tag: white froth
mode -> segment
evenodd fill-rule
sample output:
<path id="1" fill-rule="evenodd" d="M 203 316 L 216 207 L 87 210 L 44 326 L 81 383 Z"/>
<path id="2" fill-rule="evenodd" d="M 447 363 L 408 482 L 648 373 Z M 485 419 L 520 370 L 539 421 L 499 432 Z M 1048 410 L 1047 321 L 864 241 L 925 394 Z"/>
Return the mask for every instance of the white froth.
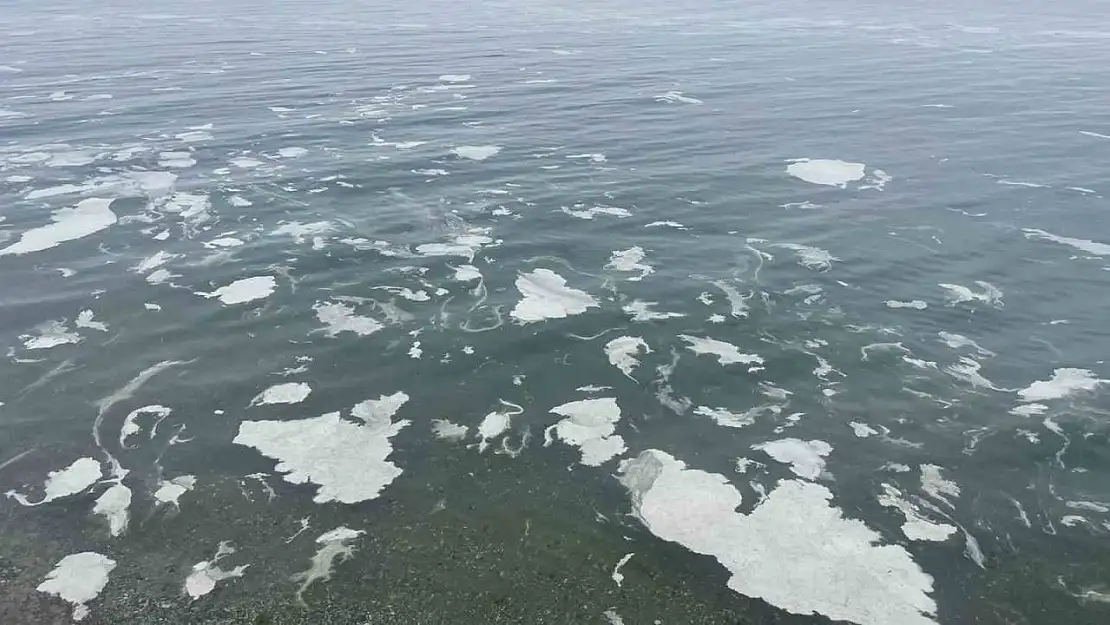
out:
<path id="1" fill-rule="evenodd" d="M 479 269 L 473 265 L 467 264 L 453 268 L 455 269 L 454 280 L 461 282 L 468 282 L 482 279 L 482 275 Z"/>
<path id="2" fill-rule="evenodd" d="M 854 421 L 849 423 L 854 435 L 859 438 L 869 438 L 867 437 L 878 435 L 880 432 L 868 424 Z"/>
<path id="3" fill-rule="evenodd" d="M 263 299 L 271 295 L 276 290 L 276 279 L 272 276 L 256 276 L 237 280 L 210 293 L 199 293 L 207 298 L 217 298 L 225 305 L 235 305 Z"/>
<path id="4" fill-rule="evenodd" d="M 1038 403 L 1030 403 L 1017 406 L 1008 411 L 1012 415 L 1024 417 L 1028 418 L 1045 414 L 1048 410 L 1048 406 Z"/>
<path id="5" fill-rule="evenodd" d="M 191 599 L 195 600 L 212 592 L 219 582 L 229 579 L 242 577 L 249 565 L 239 565 L 227 571 L 218 566 L 219 561 L 225 557 L 234 554 L 235 550 L 228 541 L 223 541 L 219 545 L 216 553 L 212 559 L 200 562 L 193 566 L 190 574 L 186 579 L 184 585 L 184 591 Z"/>
<path id="6" fill-rule="evenodd" d="M 629 281 L 639 281 L 648 275 L 654 273 L 654 267 L 643 263 L 645 256 L 644 250 L 640 246 L 635 246 L 626 250 L 612 252 L 608 263 L 604 269 L 623 272 L 639 272 L 639 275 L 628 278 Z"/>
<path id="7" fill-rule="evenodd" d="M 826 271 L 830 269 L 832 263 L 840 261 L 840 259 L 831 255 L 831 253 L 822 249 L 799 244 L 783 243 L 775 246 L 793 250 L 797 254 L 799 264 L 806 268 L 818 271 Z"/>
<path id="8" fill-rule="evenodd" d="M 595 206 L 585 209 L 583 205 L 576 205 L 574 208 L 562 207 L 561 211 L 569 215 L 580 219 L 589 220 L 593 220 L 596 216 L 601 215 L 613 216 L 621 219 L 629 217 L 633 214 L 626 209 L 617 207 L 603 206 Z"/>
<path id="9" fill-rule="evenodd" d="M 1003 304 L 1002 299 L 1003 294 L 1001 290 L 986 281 L 974 281 L 983 291 L 977 292 L 967 287 L 961 285 L 942 283 L 938 285 L 947 291 L 947 298 L 950 305 L 966 302 L 979 302 L 1000 308 Z"/>
<path id="10" fill-rule="evenodd" d="M 330 579 L 337 558 L 344 562 L 353 556 L 354 548 L 349 543 L 366 532 L 359 530 L 354 530 L 341 526 L 319 536 L 315 542 L 320 546 L 312 558 L 310 568 L 293 576 L 294 581 L 302 581 L 297 593 L 298 600 L 303 603 L 302 597 L 305 590 L 317 581 Z"/>
<path id="11" fill-rule="evenodd" d="M 984 388 L 992 390 L 1000 390 L 988 379 L 983 376 L 980 371 L 982 365 L 977 361 L 968 357 L 961 357 L 958 363 L 954 363 L 945 367 L 945 372 L 978 388 Z"/>
<path id="12" fill-rule="evenodd" d="M 477 429 L 476 434 L 479 439 L 478 448 L 481 453 L 489 446 L 491 440 L 505 433 L 509 429 L 513 413 L 502 411 L 495 411 L 486 415 L 480 423 Z"/>
<path id="13" fill-rule="evenodd" d="M 679 230 L 689 230 L 686 226 L 678 222 L 672 221 L 655 221 L 645 225 L 646 228 L 662 227 L 666 227 L 673 228 Z"/>
<path id="14" fill-rule="evenodd" d="M 466 438 L 469 429 L 466 425 L 456 424 L 446 419 L 437 419 L 432 421 L 432 432 L 439 440 L 460 441 Z"/>
<path id="15" fill-rule="evenodd" d="M 993 356 L 994 353 L 981 347 L 973 340 L 965 336 L 959 334 L 942 331 L 937 334 L 943 343 L 947 346 L 953 349 L 960 349 L 964 347 L 969 347 L 973 348 L 982 356 Z"/>
<path id="16" fill-rule="evenodd" d="M 783 480 L 748 516 L 737 512 L 742 497 L 724 476 L 687 468 L 686 464 L 659 450 L 649 450 L 620 464 L 621 481 L 630 492 L 634 513 L 652 533 L 662 539 L 681 544 L 696 553 L 713 556 L 732 574 L 727 586 L 742 595 L 757 598 L 795 614 L 808 615 L 814 613 L 863 625 L 934 625 L 933 579 L 921 570 L 906 550 L 896 545 L 880 545 L 881 536 L 857 520 L 844 518 L 842 512 L 829 504 L 833 494 L 821 485 L 798 480 Z"/>
<path id="17" fill-rule="evenodd" d="M 265 163 L 257 159 L 248 157 L 238 157 L 231 159 L 230 164 L 238 168 L 247 169 L 253 169 L 261 166 Z"/>
<path id="18" fill-rule="evenodd" d="M 866 164 L 826 159 L 799 159 L 787 166 L 786 171 L 789 175 L 810 183 L 815 184 L 845 188 L 849 182 L 853 182 L 864 178 Z"/>
<path id="19" fill-rule="evenodd" d="M 720 407 L 712 408 L 705 406 L 699 406 L 693 410 L 695 414 L 713 419 L 719 425 L 724 427 L 737 428 L 745 427 L 754 423 L 754 414 L 750 412 L 742 413 L 735 413 L 725 408 Z"/>
<path id="20" fill-rule="evenodd" d="M 746 318 L 749 313 L 749 308 L 747 301 L 754 296 L 754 292 L 750 292 L 746 296 L 742 294 L 732 285 L 722 280 L 718 280 L 711 283 L 723 292 L 730 305 L 730 315 L 735 318 Z"/>
<path id="21" fill-rule="evenodd" d="M 896 509 L 902 513 L 905 519 L 902 530 L 907 538 L 914 541 L 928 541 L 943 542 L 953 535 L 958 530 L 954 526 L 942 523 L 934 523 L 923 516 L 919 508 L 906 500 L 901 492 L 891 484 L 884 483 L 882 487 L 884 492 L 877 499 L 879 504 L 885 507 Z"/>
<path id="22" fill-rule="evenodd" d="M 450 241 L 441 243 L 426 243 L 416 246 L 416 252 L 422 256 L 428 257 L 449 256 L 456 256 L 465 258 L 472 263 L 475 256 L 483 247 L 493 244 L 494 240 L 489 236 L 489 228 L 469 228 L 467 231 L 451 235 Z M 380 250 L 384 254 L 388 255 L 386 251 Z"/>
<path id="23" fill-rule="evenodd" d="M 79 313 L 75 321 L 75 327 L 80 328 L 89 329 L 104 332 L 108 332 L 108 326 L 104 323 L 95 320 L 94 313 L 92 310 L 84 310 Z"/>
<path id="24" fill-rule="evenodd" d="M 116 566 L 116 561 L 95 552 L 83 552 L 66 556 L 61 560 L 36 589 L 41 592 L 56 596 L 73 605 L 73 621 L 80 621 L 89 615 L 90 611 L 86 604 L 96 598 L 108 583 L 109 576 Z"/>
<path id="25" fill-rule="evenodd" d="M 85 457 L 75 461 L 70 465 L 60 470 L 49 472 L 45 482 L 43 498 L 36 502 L 29 501 L 26 495 L 13 491 L 5 492 L 6 496 L 15 500 L 25 506 L 38 506 L 65 497 L 83 492 L 102 478 L 103 474 L 101 464 L 93 458 Z"/>
<path id="26" fill-rule="evenodd" d="M 812 480 L 821 476 L 825 469 L 825 457 L 832 451 L 832 447 L 827 443 L 819 440 L 805 441 L 793 438 L 788 438 L 761 444 L 753 445 L 752 449 L 761 450 L 778 462 L 791 465 L 791 471 L 800 477 Z"/>
<path id="27" fill-rule="evenodd" d="M 447 74 L 439 76 L 438 80 L 442 82 L 455 83 L 467 82 L 471 80 L 471 75 L 467 74 Z"/>
<path id="28" fill-rule="evenodd" d="M 555 272 L 545 269 L 536 269 L 529 273 L 522 273 L 517 277 L 515 285 L 523 297 L 510 313 L 512 317 L 524 323 L 529 323 L 552 319 L 562 318 L 583 313 L 589 308 L 600 306 L 599 302 L 586 292 L 568 287 L 565 279 Z"/>
<path id="29" fill-rule="evenodd" d="M 622 307 L 623 312 L 631 316 L 633 321 L 640 322 L 684 317 L 685 313 L 669 312 L 657 312 L 651 309 L 659 303 L 656 302 L 637 300 L 633 300 L 632 302 Z"/>
<path id="30" fill-rule="evenodd" d="M 458 146 L 452 149 L 452 153 L 460 158 L 478 161 L 483 161 L 496 155 L 502 150 L 501 146 L 485 145 L 483 146 Z"/>
<path id="31" fill-rule="evenodd" d="M 109 536 L 118 537 L 128 526 L 130 517 L 129 508 L 132 498 L 131 490 L 121 483 L 116 483 L 104 492 L 97 500 L 92 511 L 96 514 L 104 517 L 109 522 Z"/>
<path id="32" fill-rule="evenodd" d="M 326 326 L 323 330 L 327 336 L 334 337 L 343 332 L 351 332 L 361 336 L 366 336 L 378 331 L 384 327 L 381 323 L 371 318 L 355 314 L 352 306 L 339 302 L 332 302 L 322 303 L 318 302 L 313 306 L 317 319 Z"/>
<path id="33" fill-rule="evenodd" d="M 950 508 L 955 507 L 949 497 L 959 498 L 961 490 L 956 483 L 942 477 L 942 467 L 924 463 L 920 468 L 921 472 L 921 489 L 933 499 L 944 503 Z"/>
<path id="34" fill-rule="evenodd" d="M 307 148 L 293 146 L 295 147 L 285 147 L 278 150 L 278 154 L 283 158 L 298 158 L 307 154 L 308 152 Z"/>
<path id="35" fill-rule="evenodd" d="M 243 421 L 233 443 L 257 448 L 263 454 L 277 460 L 276 471 L 286 474 L 283 479 L 294 484 L 313 483 L 319 486 L 313 500 L 317 503 L 335 502 L 354 503 L 376 498 L 382 490 L 401 474 L 402 470 L 387 459 L 392 452 L 391 438 L 409 424 L 408 420 L 360 425 L 342 418 L 337 411 L 314 418 L 291 421 Z"/>
<path id="36" fill-rule="evenodd" d="M 51 223 L 24 232 L 16 243 L 0 250 L 0 256 L 26 254 L 53 248 L 65 242 L 82 238 L 103 230 L 116 223 L 117 218 L 110 208 L 113 199 L 90 198 L 79 202 L 75 207 L 59 209 L 52 214 Z"/>
<path id="37" fill-rule="evenodd" d="M 653 352 L 643 338 L 626 336 L 622 336 L 608 342 L 604 348 L 610 364 L 616 367 L 626 376 L 634 380 L 631 373 L 640 363 L 637 357 L 641 354 L 647 354 Z"/>
<path id="38" fill-rule="evenodd" d="M 132 272 L 141 274 L 149 272 L 162 266 L 169 261 L 177 257 L 177 255 L 169 253 L 161 249 L 160 251 L 144 259 L 138 264 L 131 268 Z"/>
<path id="39" fill-rule="evenodd" d="M 1025 228 L 1023 231 L 1026 237 L 1030 239 L 1040 239 L 1068 246 L 1083 252 L 1096 256 L 1110 256 L 1110 245 L 1094 241 L 1057 235 L 1038 229 Z"/>
<path id="40" fill-rule="evenodd" d="M 545 445 L 550 444 L 555 436 L 567 444 L 578 446 L 581 451 L 581 464 L 589 466 L 599 466 L 626 450 L 623 438 L 615 433 L 615 424 L 620 420 L 621 412 L 615 398 L 607 397 L 575 401 L 552 408 L 550 412 L 566 417 L 547 429 Z"/>
<path id="41" fill-rule="evenodd" d="M 683 334 L 677 336 L 688 343 L 687 348 L 699 355 L 716 355 L 721 365 L 738 364 L 763 364 L 763 360 L 759 355 L 741 353 L 738 347 L 730 343 L 710 338 L 698 337 Z"/>
<path id="42" fill-rule="evenodd" d="M 336 228 L 332 222 L 328 221 L 320 221 L 308 223 L 304 223 L 297 221 L 283 224 L 269 233 L 273 236 L 292 236 L 297 244 L 303 244 L 311 238 L 317 236 L 329 234 L 334 232 Z"/>
<path id="43" fill-rule="evenodd" d="M 1101 384 L 1110 383 L 1110 380 L 1103 380 L 1096 377 L 1094 373 L 1088 370 L 1075 368 L 1059 368 L 1054 370 L 1052 377 L 1048 380 L 1034 382 L 1029 387 L 1019 390 L 1018 394 L 1022 401 L 1029 402 L 1049 401 L 1056 399 L 1062 399 L 1077 393 L 1095 391 Z"/>
<path id="44" fill-rule="evenodd" d="M 684 103 L 686 104 L 701 105 L 705 103 L 701 100 L 685 95 L 681 92 L 672 90 L 655 96 L 655 100 L 659 102 L 672 103 Z"/>
<path id="45" fill-rule="evenodd" d="M 35 334 L 28 334 L 19 336 L 24 341 L 23 345 L 27 350 L 47 349 L 66 344 L 76 344 L 83 340 L 80 335 L 69 330 L 64 321 L 56 320 L 51 320 L 38 325 L 34 328 Z"/>
<path id="46" fill-rule="evenodd" d="M 299 403 L 305 400 L 311 392 L 311 388 L 309 384 L 305 383 L 285 383 L 272 386 L 253 398 L 249 405 L 254 406 L 272 404 L 292 404 Z"/>
<path id="47" fill-rule="evenodd" d="M 192 475 L 183 475 L 167 480 L 160 480 L 159 487 L 153 494 L 155 501 L 159 504 L 167 504 L 179 507 L 179 498 L 186 493 L 194 489 L 196 485 L 196 478 Z"/>
<path id="48" fill-rule="evenodd" d="M 392 424 L 392 420 L 401 407 L 409 401 L 410 397 L 405 393 L 400 391 L 389 395 L 382 395 L 377 399 L 364 400 L 352 408 L 351 415 L 355 418 L 362 420 L 367 425 L 379 427 L 387 427 Z"/>
<path id="49" fill-rule="evenodd" d="M 884 303 L 888 308 L 897 309 L 902 309 L 904 308 L 920 310 L 925 310 L 928 306 L 926 302 L 919 300 L 904 301 L 888 300 Z"/>
<path id="50" fill-rule="evenodd" d="M 185 169 L 196 165 L 197 161 L 193 157 L 191 152 L 162 152 L 159 156 L 159 166 L 172 169 Z"/>
<path id="51" fill-rule="evenodd" d="M 253 202 L 239 195 L 232 195 L 227 198 L 228 204 L 233 207 L 239 208 L 252 206 Z"/>

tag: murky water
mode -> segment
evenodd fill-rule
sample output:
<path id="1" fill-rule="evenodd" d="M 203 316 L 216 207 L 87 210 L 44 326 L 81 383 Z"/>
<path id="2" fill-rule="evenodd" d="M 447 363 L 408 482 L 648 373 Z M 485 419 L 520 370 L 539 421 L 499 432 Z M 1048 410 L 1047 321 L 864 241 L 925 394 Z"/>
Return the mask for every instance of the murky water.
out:
<path id="1" fill-rule="evenodd" d="M 486 2 L 471 7 L 424 0 L 388 6 L 352 3 L 8 3 L 0 27 L 0 406 L 0 621 L 11 623 L 583 623 L 1103 623 L 1110 615 L 1110 458 L 1106 311 L 1110 245 L 1105 169 L 1110 156 L 1110 34 L 1098 23 L 1099 2 L 1040 7 L 774 2 L 731 7 L 658 3 Z"/>

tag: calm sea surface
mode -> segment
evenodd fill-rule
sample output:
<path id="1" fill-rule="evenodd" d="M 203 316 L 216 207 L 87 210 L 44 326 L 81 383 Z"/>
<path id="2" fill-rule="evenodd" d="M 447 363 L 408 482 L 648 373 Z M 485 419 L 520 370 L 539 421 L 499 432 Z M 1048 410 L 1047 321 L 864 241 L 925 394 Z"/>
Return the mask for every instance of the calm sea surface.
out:
<path id="1" fill-rule="evenodd" d="M 602 625 L 850 622 L 865 625 L 1110 623 L 1110 5 L 1106 2 L 810 2 L 360 1 L 4 2 L 0 12 L 0 494 L 0 623 L 597 623 Z"/>

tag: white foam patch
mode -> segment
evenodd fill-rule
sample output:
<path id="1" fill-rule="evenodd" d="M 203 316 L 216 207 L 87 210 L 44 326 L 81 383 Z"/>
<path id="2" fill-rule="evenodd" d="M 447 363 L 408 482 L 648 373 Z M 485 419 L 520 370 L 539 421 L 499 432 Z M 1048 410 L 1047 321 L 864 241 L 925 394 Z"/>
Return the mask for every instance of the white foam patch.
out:
<path id="1" fill-rule="evenodd" d="M 669 312 L 657 312 L 651 309 L 659 303 L 655 302 L 639 300 L 635 300 L 630 303 L 622 307 L 623 312 L 631 316 L 633 321 L 640 322 L 684 317 L 685 313 Z"/>
<path id="2" fill-rule="evenodd" d="M 237 157 L 230 160 L 231 165 L 243 169 L 253 169 L 264 165 L 264 163 L 258 159 L 247 157 Z"/>
<path id="3" fill-rule="evenodd" d="M 426 243 L 416 246 L 416 252 L 422 256 L 428 257 L 455 256 L 466 258 L 469 262 L 473 262 L 474 257 L 483 247 L 493 244 L 494 240 L 489 236 L 489 228 L 470 228 L 465 231 L 453 234 L 447 242 L 435 243 Z M 380 250 L 384 254 L 390 255 L 386 251 Z"/>
<path id="4" fill-rule="evenodd" d="M 945 367 L 945 372 L 954 377 L 968 383 L 975 387 L 993 390 L 1000 390 L 988 379 L 983 376 L 980 372 L 982 365 L 977 361 L 968 357 L 961 357 L 958 363 L 954 363 Z M 908 361 L 911 359 L 903 357 Z"/>
<path id="5" fill-rule="evenodd" d="M 447 74 L 439 76 L 438 80 L 442 82 L 453 83 L 457 83 L 466 82 L 471 80 L 471 75 L 467 74 Z"/>
<path id="6" fill-rule="evenodd" d="M 432 432 L 439 440 L 456 441 L 460 441 L 466 438 L 469 429 L 466 425 L 457 424 L 445 419 L 437 419 L 432 421 Z"/>
<path id="7" fill-rule="evenodd" d="M 904 301 L 888 300 L 884 303 L 888 308 L 897 309 L 908 309 L 925 310 L 928 306 L 926 302 L 919 300 Z"/>
<path id="8" fill-rule="evenodd" d="M 23 341 L 24 348 L 29 350 L 48 349 L 61 345 L 78 343 L 84 339 L 78 334 L 69 330 L 64 321 L 52 320 L 38 325 L 34 329 L 35 334 L 28 334 L 19 336 Z"/>
<path id="9" fill-rule="evenodd" d="M 1029 387 L 1019 390 L 1018 394 L 1022 401 L 1029 402 L 1047 401 L 1065 398 L 1077 393 L 1096 391 L 1101 384 L 1110 383 L 1110 380 L 1103 380 L 1096 377 L 1094 373 L 1088 370 L 1075 368 L 1059 368 L 1054 370 L 1052 377 L 1048 380 L 1034 382 Z"/>
<path id="10" fill-rule="evenodd" d="M 1094 256 L 1110 256 L 1110 245 L 1090 240 L 1061 236 L 1050 233 L 1043 230 L 1026 228 L 1022 230 L 1028 239 L 1040 239 L 1068 246 Z"/>
<path id="11" fill-rule="evenodd" d="M 305 383 L 294 383 L 290 382 L 272 386 L 253 398 L 249 405 L 254 406 L 272 404 L 292 404 L 299 403 L 305 400 L 311 392 L 311 388 L 309 384 Z"/>
<path id="12" fill-rule="evenodd" d="M 635 246 L 626 250 L 612 252 L 610 259 L 604 269 L 623 272 L 638 272 L 639 275 L 628 278 L 629 281 L 639 281 L 648 275 L 654 273 L 654 268 L 642 262 L 645 258 L 645 252 L 640 246 Z"/>
<path id="13" fill-rule="evenodd" d="M 329 221 L 320 221 L 307 223 L 303 223 L 298 221 L 292 221 L 281 225 L 269 233 L 273 236 L 289 236 L 293 238 L 297 244 L 302 244 L 314 237 L 330 234 L 336 231 L 336 225 Z"/>
<path id="14" fill-rule="evenodd" d="M 791 471 L 796 475 L 803 478 L 813 480 L 818 478 L 825 470 L 826 465 L 824 457 L 831 453 L 832 448 L 828 443 L 819 440 L 805 441 L 794 438 L 788 438 L 751 446 L 755 450 L 761 450 L 775 460 L 781 463 L 791 465 Z"/>
<path id="15" fill-rule="evenodd" d="M 1048 406 L 1038 403 L 1030 403 L 1017 406 L 1008 411 L 1010 414 L 1027 418 L 1045 414 L 1048 410 Z"/>
<path id="16" fill-rule="evenodd" d="M 752 364 L 756 365 L 763 364 L 763 360 L 759 355 L 741 353 L 738 347 L 730 343 L 715 339 L 682 334 L 677 336 L 688 343 L 687 349 L 699 355 L 716 355 L 721 365 L 738 364 Z"/>
<path id="17" fill-rule="evenodd" d="M 880 434 L 880 432 L 868 424 L 854 421 L 849 423 L 854 435 L 859 438 L 867 438 L 871 436 L 875 436 Z"/>
<path id="18" fill-rule="evenodd" d="M 160 251 L 146 258 L 129 270 L 140 274 L 149 272 L 158 268 L 177 257 L 177 255 L 169 253 L 161 249 Z"/>
<path id="19" fill-rule="evenodd" d="M 454 280 L 460 282 L 469 282 L 482 279 L 482 275 L 479 269 L 473 265 L 467 264 L 453 268 L 455 269 Z"/>
<path id="20" fill-rule="evenodd" d="M 776 244 L 776 247 L 780 247 L 792 250 L 796 253 L 800 265 L 809 269 L 817 271 L 826 271 L 830 269 L 833 262 L 838 262 L 840 259 L 831 255 L 831 253 L 822 249 L 799 244 L 786 243 L 782 244 Z"/>
<path id="21" fill-rule="evenodd" d="M 617 217 L 622 219 L 633 216 L 631 212 L 624 208 L 605 206 L 595 206 L 588 208 L 584 208 L 583 205 L 577 205 L 573 208 L 563 207 L 560 209 L 566 214 L 584 220 L 591 220 L 600 215 Z"/>
<path id="22" fill-rule="evenodd" d="M 391 424 L 393 418 L 404 404 L 408 402 L 410 398 L 408 394 L 399 391 L 389 395 L 382 395 L 377 399 L 365 400 L 354 406 L 351 412 L 352 416 L 363 421 L 366 425 L 387 427 Z"/>
<path id="23" fill-rule="evenodd" d="M 202 243 L 206 248 L 213 249 L 229 249 L 242 246 L 246 243 L 242 240 L 235 237 L 221 237 Z"/>
<path id="24" fill-rule="evenodd" d="M 943 542 L 952 536 L 958 530 L 954 526 L 942 523 L 934 523 L 923 516 L 919 508 L 906 500 L 901 492 L 891 484 L 882 484 L 883 492 L 877 499 L 879 504 L 885 507 L 896 509 L 903 514 L 905 521 L 902 527 L 903 534 L 909 539 L 915 541 L 926 541 Z"/>
<path id="25" fill-rule="evenodd" d="M 293 576 L 294 581 L 301 581 L 301 585 L 298 589 L 297 594 L 298 600 L 303 603 L 302 594 L 315 582 L 329 580 L 333 572 L 336 559 L 344 562 L 353 556 L 355 549 L 349 543 L 366 532 L 359 530 L 353 530 L 343 525 L 320 536 L 315 541 L 319 546 L 317 552 L 313 555 L 309 569 Z"/>
<path id="26" fill-rule="evenodd" d="M 586 292 L 568 287 L 565 279 L 555 272 L 545 269 L 537 269 L 527 273 L 522 273 L 517 277 L 515 285 L 523 297 L 516 305 L 510 313 L 512 317 L 523 323 L 529 323 L 552 319 L 564 318 L 583 313 L 588 309 L 600 306 L 599 302 Z"/>
<path id="27" fill-rule="evenodd" d="M 216 554 L 209 560 L 203 561 L 194 565 L 184 584 L 184 592 L 189 596 L 191 600 L 195 600 L 212 592 L 218 583 L 230 579 L 242 577 L 250 565 L 240 565 L 226 571 L 217 565 L 220 560 L 236 552 L 230 542 L 223 541 L 219 544 Z"/>
<path id="28" fill-rule="evenodd" d="M 132 499 L 131 489 L 121 483 L 117 483 L 104 492 L 97 500 L 93 509 L 93 513 L 104 517 L 109 522 L 109 536 L 116 537 L 125 531 L 129 523 L 130 516 L 129 509 Z"/>
<path id="29" fill-rule="evenodd" d="M 228 204 L 233 207 L 239 208 L 252 206 L 253 202 L 239 195 L 232 195 L 227 198 Z"/>
<path id="30" fill-rule="evenodd" d="M 750 293 L 746 296 L 742 294 L 732 285 L 724 281 L 718 280 L 711 283 L 723 292 L 730 305 L 730 315 L 735 318 L 746 318 L 749 313 L 749 307 L 747 302 L 755 293 Z"/>
<path id="31" fill-rule="evenodd" d="M 935 500 L 942 502 L 951 508 L 955 506 L 949 498 L 953 497 L 958 498 L 962 491 L 956 483 L 944 478 L 942 474 L 942 467 L 924 463 L 920 468 L 921 472 L 921 490 Z"/>
<path id="32" fill-rule="evenodd" d="M 351 332 L 360 336 L 366 336 L 378 331 L 385 327 L 381 323 L 369 317 L 356 315 L 353 306 L 340 302 L 328 302 L 324 303 L 318 302 L 313 307 L 318 321 L 326 325 L 323 331 L 328 337 L 334 337 L 345 332 Z"/>
<path id="33" fill-rule="evenodd" d="M 159 166 L 172 169 L 185 169 L 196 165 L 197 161 L 193 157 L 191 152 L 181 152 L 162 152 L 159 156 Z"/>
<path id="34" fill-rule="evenodd" d="M 955 284 L 943 283 L 937 284 L 948 292 L 946 296 L 950 305 L 968 302 L 979 302 L 1001 308 L 1003 294 L 1001 290 L 986 281 L 974 281 L 983 291 L 977 292 L 968 287 Z"/>
<path id="35" fill-rule="evenodd" d="M 235 305 L 263 299 L 270 296 L 276 290 L 276 279 L 272 276 L 256 276 L 237 280 L 210 293 L 197 293 L 208 298 L 217 298 L 225 305 Z"/>
<path id="36" fill-rule="evenodd" d="M 283 158 L 298 158 L 307 154 L 308 152 L 307 148 L 292 146 L 294 147 L 285 147 L 278 150 L 279 156 Z"/>
<path id="37" fill-rule="evenodd" d="M 102 332 L 107 332 L 109 329 L 105 323 L 95 320 L 94 312 L 91 310 L 84 310 L 79 313 L 75 321 L 75 326 L 78 328 L 90 329 Z"/>
<path id="38" fill-rule="evenodd" d="M 607 162 L 607 158 L 605 154 L 601 153 L 583 153 L 581 154 L 569 154 L 564 158 L 575 160 L 584 159 L 594 163 L 603 163 Z"/>
<path id="39" fill-rule="evenodd" d="M 545 446 L 550 444 L 556 437 L 566 443 L 580 447 L 581 452 L 580 463 L 587 466 L 598 466 L 627 450 L 622 437 L 615 434 L 615 424 L 620 420 L 621 412 L 615 398 L 608 397 L 575 401 L 552 408 L 550 412 L 566 417 L 545 431 Z"/>
<path id="40" fill-rule="evenodd" d="M 980 356 L 994 356 L 994 353 L 980 346 L 973 340 L 965 336 L 959 334 L 942 331 L 937 333 L 943 343 L 947 346 L 953 349 L 960 349 L 966 347 L 970 347 L 976 350 Z"/>
<path id="41" fill-rule="evenodd" d="M 75 207 L 59 209 L 52 214 L 51 223 L 24 232 L 16 243 L 0 250 L 0 256 L 27 254 L 53 248 L 65 242 L 79 239 L 104 230 L 117 222 L 117 217 L 110 208 L 113 199 L 91 198 L 79 202 Z"/>
<path id="42" fill-rule="evenodd" d="M 7 497 L 14 499 L 24 506 L 38 506 L 65 497 L 83 492 L 103 477 L 101 464 L 93 458 L 84 457 L 75 461 L 70 465 L 60 470 L 49 472 L 45 482 L 43 498 L 36 502 L 32 502 L 23 494 L 13 490 L 5 493 Z"/>
<path id="43" fill-rule="evenodd" d="M 392 452 L 391 438 L 410 423 L 407 419 L 395 422 L 358 424 L 341 418 L 339 411 L 313 418 L 291 421 L 243 421 L 233 443 L 257 448 L 262 454 L 277 460 L 276 471 L 286 474 L 283 479 L 294 484 L 313 483 L 319 486 L 313 500 L 317 503 L 329 502 L 354 503 L 376 498 L 382 490 L 401 474 L 402 470 L 387 459 Z"/>
<path id="44" fill-rule="evenodd" d="M 754 414 L 750 413 L 735 413 L 725 408 L 718 407 L 712 408 L 705 406 L 699 406 L 692 411 L 698 415 L 708 417 L 721 426 L 732 428 L 740 428 L 745 427 L 754 423 Z"/>
<path id="45" fill-rule="evenodd" d="M 666 227 L 678 230 L 689 230 L 689 228 L 679 222 L 671 221 L 655 221 L 645 225 L 646 228 Z"/>
<path id="46" fill-rule="evenodd" d="M 483 161 L 496 155 L 501 151 L 502 147 L 493 145 L 485 145 L 483 146 L 458 146 L 452 149 L 452 153 L 460 158 L 478 161 Z"/>
<path id="47" fill-rule="evenodd" d="M 629 490 L 635 515 L 656 537 L 681 544 L 696 553 L 710 555 L 730 571 L 729 588 L 741 594 L 762 600 L 792 613 L 806 615 L 818 613 L 833 619 L 868 625 L 936 625 L 932 578 L 921 570 L 906 550 L 896 545 L 880 545 L 881 536 L 860 521 L 845 518 L 840 510 L 828 504 L 833 494 L 822 485 L 798 480 L 783 480 L 748 516 L 735 511 L 741 502 L 740 492 L 722 475 L 691 469 L 665 452 L 652 449 L 620 464 L 621 482 Z"/>
<path id="48" fill-rule="evenodd" d="M 684 95 L 682 92 L 673 90 L 655 96 L 654 99 L 659 102 L 672 103 L 680 103 L 698 105 L 704 104 L 704 102 L 696 98 Z"/>
<path id="49" fill-rule="evenodd" d="M 158 489 L 152 494 L 157 504 L 179 506 L 179 501 L 181 496 L 195 488 L 197 480 L 194 475 L 183 475 L 167 480 L 160 480 Z"/>
<path id="50" fill-rule="evenodd" d="M 865 164 L 831 159 L 810 159 L 806 158 L 796 160 L 786 167 L 786 172 L 794 177 L 813 184 L 845 188 L 849 182 L 857 181 L 863 178 L 865 174 Z"/>
<path id="51" fill-rule="evenodd" d="M 608 342 L 604 348 L 610 364 L 616 367 L 627 377 L 634 380 L 632 373 L 640 363 L 637 356 L 653 352 L 643 339 L 638 337 L 622 336 Z"/>
<path id="52" fill-rule="evenodd" d="M 198 193 L 176 192 L 166 202 L 164 206 L 165 211 L 179 216 L 185 225 L 186 233 L 191 235 L 202 224 L 208 222 L 210 218 L 211 200 L 207 195 Z"/>
<path id="53" fill-rule="evenodd" d="M 506 411 L 495 411 L 486 415 L 480 423 L 476 431 L 476 435 L 479 440 L 478 445 L 479 452 L 483 452 L 489 446 L 490 441 L 498 437 L 507 432 L 511 424 L 511 417 L 522 412 L 522 409 L 514 412 Z"/>
<path id="54" fill-rule="evenodd" d="M 83 552 L 65 556 L 46 577 L 36 589 L 41 592 L 59 597 L 73 606 L 72 620 L 80 621 L 89 615 L 90 611 L 86 604 L 94 600 L 108 583 L 110 574 L 116 567 L 115 561 L 103 555 L 93 552 Z"/>

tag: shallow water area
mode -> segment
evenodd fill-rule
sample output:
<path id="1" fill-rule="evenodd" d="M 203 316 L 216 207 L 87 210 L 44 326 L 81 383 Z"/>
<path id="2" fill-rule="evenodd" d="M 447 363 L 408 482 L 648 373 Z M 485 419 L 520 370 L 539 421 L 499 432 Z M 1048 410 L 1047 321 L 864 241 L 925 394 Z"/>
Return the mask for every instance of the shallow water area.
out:
<path id="1" fill-rule="evenodd" d="M 836 1 L 717 3 L 480 1 L 463 9 L 440 0 L 400 3 L 100 2 L 12 0 L 0 23 L 0 624 L 20 623 L 623 623 L 1090 624 L 1110 622 L 1110 372 L 1104 296 L 1110 286 L 1109 135 L 1110 40 L 1096 0 L 1034 5 Z"/>

